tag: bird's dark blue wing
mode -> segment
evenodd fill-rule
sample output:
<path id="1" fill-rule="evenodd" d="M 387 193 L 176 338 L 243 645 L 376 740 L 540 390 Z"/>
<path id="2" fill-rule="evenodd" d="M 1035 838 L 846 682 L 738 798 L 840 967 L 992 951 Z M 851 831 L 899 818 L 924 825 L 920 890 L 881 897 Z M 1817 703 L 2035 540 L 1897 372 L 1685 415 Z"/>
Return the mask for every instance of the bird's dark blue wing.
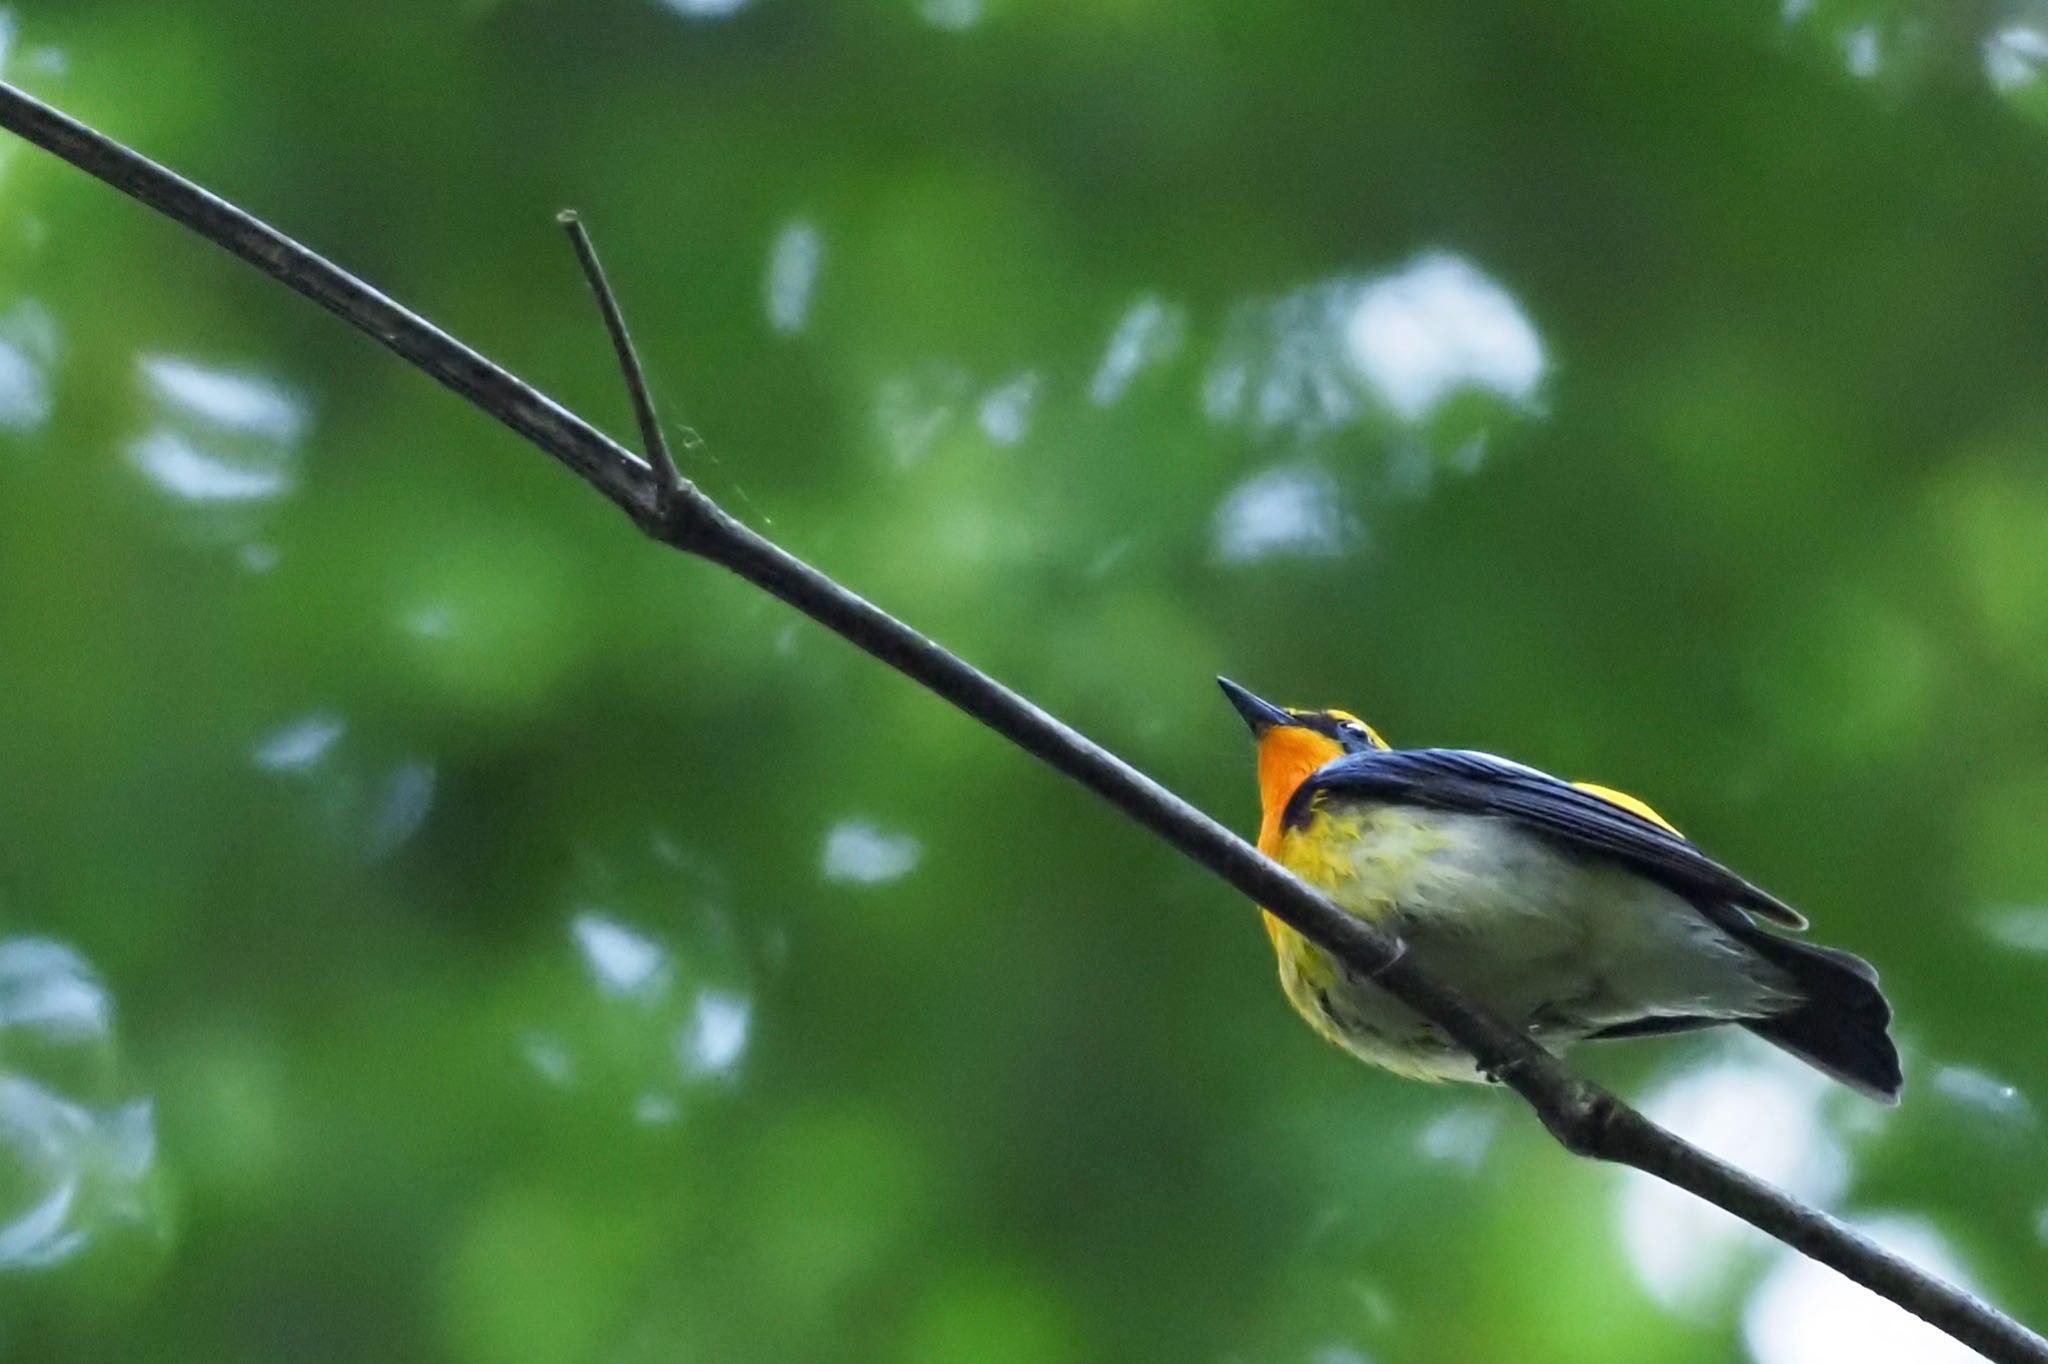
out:
<path id="1" fill-rule="evenodd" d="M 1508 819 L 1562 849 L 1617 862 L 1685 897 L 1714 919 L 1723 906 L 1732 905 L 1789 926 L 1804 927 L 1804 918 L 1778 900 L 1714 860 L 1682 836 L 1623 807 L 1535 769 L 1484 753 L 1445 749 L 1407 749 L 1356 753 L 1335 759 L 1310 775 L 1293 795 L 1284 816 L 1290 826 L 1304 821 L 1317 795 L 1337 795 Z"/>

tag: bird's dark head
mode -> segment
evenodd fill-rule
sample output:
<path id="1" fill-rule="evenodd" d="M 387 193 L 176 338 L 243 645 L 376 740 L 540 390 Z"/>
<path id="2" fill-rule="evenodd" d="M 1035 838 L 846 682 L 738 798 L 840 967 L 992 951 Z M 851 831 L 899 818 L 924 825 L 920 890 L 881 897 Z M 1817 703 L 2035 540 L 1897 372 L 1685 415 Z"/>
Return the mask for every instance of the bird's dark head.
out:
<path id="1" fill-rule="evenodd" d="M 1217 681 L 1256 739 L 1262 801 L 1270 821 L 1276 820 L 1297 786 L 1315 769 L 1344 754 L 1385 749 L 1389 746 L 1373 728 L 1349 712 L 1336 709 L 1296 709 L 1274 705 L 1227 678 L 1218 677 Z"/>
<path id="2" fill-rule="evenodd" d="M 1340 709 L 1302 709 L 1282 707 L 1267 701 L 1227 678 L 1217 677 L 1218 683 L 1263 749 L 1268 740 L 1277 737 L 1287 742 L 1300 742 L 1283 733 L 1295 729 L 1335 745 L 1329 755 L 1389 748 L 1383 738 L 1369 725 L 1351 713 Z"/>

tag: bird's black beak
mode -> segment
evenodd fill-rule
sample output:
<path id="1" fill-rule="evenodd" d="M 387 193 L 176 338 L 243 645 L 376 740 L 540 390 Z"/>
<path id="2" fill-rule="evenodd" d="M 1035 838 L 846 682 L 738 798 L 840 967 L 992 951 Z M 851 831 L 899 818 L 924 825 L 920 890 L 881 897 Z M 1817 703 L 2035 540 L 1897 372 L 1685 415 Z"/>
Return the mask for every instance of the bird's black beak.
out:
<path id="1" fill-rule="evenodd" d="M 1255 737 L 1275 726 L 1296 723 L 1287 711 L 1264 700 L 1243 687 L 1226 678 L 1218 676 L 1217 682 L 1233 706 L 1244 719 Z"/>

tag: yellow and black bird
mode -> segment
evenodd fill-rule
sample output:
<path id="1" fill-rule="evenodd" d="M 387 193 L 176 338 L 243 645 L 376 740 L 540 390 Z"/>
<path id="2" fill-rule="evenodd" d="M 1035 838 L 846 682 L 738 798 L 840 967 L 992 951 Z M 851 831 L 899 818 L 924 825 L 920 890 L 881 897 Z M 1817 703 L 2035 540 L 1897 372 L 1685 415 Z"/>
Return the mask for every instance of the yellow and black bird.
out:
<path id="1" fill-rule="evenodd" d="M 1760 925 L 1804 929 L 1799 913 L 1709 857 L 1639 799 L 1597 785 L 1568 782 L 1490 754 L 1450 749 L 1391 749 L 1372 728 L 1346 711 L 1283 709 L 1222 678 L 1217 679 L 1256 737 L 1263 818 L 1257 845 L 1348 910 L 1399 936 L 1425 972 L 1491 1008 L 1554 1052 L 1582 1040 L 1648 1036 L 1736 1023 L 1872 1098 L 1895 1103 L 1902 1083 L 1897 1053 L 1886 1031 L 1892 1014 L 1870 965 L 1850 953 L 1791 940 Z M 1422 1079 L 1480 1079 L 1475 1063 L 1435 1028 L 1269 913 L 1264 916 L 1289 1001 L 1317 1031 L 1369 1063 Z"/>

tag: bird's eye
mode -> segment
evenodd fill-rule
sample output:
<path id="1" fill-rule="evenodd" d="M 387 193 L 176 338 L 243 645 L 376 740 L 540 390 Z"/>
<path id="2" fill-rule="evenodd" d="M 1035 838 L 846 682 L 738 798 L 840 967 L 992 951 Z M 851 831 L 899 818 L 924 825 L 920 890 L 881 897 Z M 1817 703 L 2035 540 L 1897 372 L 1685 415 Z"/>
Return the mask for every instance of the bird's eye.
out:
<path id="1" fill-rule="evenodd" d="M 1375 751 L 1384 747 L 1384 743 L 1364 722 L 1346 716 L 1335 724 L 1332 735 L 1347 753 Z"/>

